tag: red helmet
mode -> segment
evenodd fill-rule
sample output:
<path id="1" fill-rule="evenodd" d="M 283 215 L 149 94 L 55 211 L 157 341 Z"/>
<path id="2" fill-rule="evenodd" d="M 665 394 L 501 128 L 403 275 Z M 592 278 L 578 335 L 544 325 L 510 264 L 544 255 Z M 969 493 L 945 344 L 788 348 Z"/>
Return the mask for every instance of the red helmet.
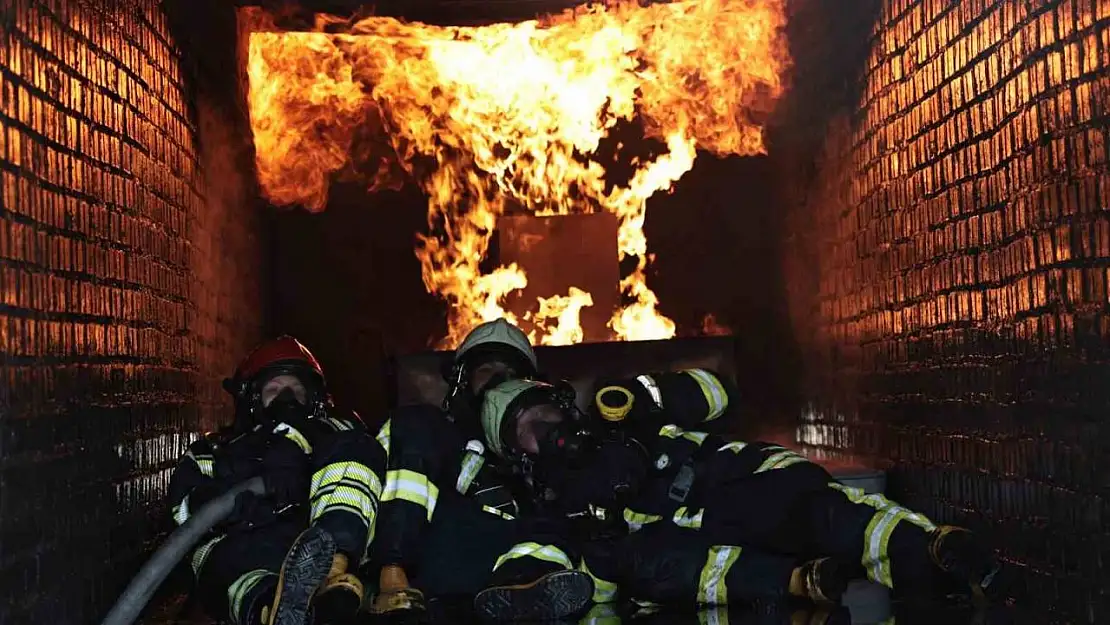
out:
<path id="1" fill-rule="evenodd" d="M 323 380 L 324 374 L 319 363 L 312 353 L 293 336 L 283 335 L 259 345 L 241 362 L 234 372 L 233 379 L 240 381 L 254 380 L 264 374 L 270 374 L 282 368 L 294 368 L 310 371 Z"/>
<path id="2" fill-rule="evenodd" d="M 283 335 L 262 343 L 249 353 L 240 363 L 231 377 L 224 380 L 224 388 L 235 397 L 237 414 L 251 418 L 261 407 L 261 384 L 278 375 L 287 374 L 297 376 L 310 390 L 315 410 L 321 410 L 327 401 L 327 395 L 323 370 L 316 358 L 302 343 L 292 336 Z"/>

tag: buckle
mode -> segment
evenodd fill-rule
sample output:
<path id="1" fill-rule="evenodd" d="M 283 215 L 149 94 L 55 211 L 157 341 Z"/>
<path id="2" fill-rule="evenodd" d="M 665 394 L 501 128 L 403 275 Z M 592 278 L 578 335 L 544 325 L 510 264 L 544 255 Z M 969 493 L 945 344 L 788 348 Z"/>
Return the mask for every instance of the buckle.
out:
<path id="1" fill-rule="evenodd" d="M 679 469 L 668 491 L 668 496 L 671 500 L 681 504 L 685 502 L 692 488 L 696 474 L 692 460 L 687 460 Z"/>

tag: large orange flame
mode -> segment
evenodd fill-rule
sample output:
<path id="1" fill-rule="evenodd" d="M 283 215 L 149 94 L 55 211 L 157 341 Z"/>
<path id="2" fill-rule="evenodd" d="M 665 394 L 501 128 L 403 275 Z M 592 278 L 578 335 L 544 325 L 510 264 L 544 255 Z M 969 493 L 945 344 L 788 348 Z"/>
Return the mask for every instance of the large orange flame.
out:
<path id="1" fill-rule="evenodd" d="M 279 32 L 262 12 L 250 11 L 249 100 L 260 181 L 266 197 L 276 205 L 300 204 L 312 210 L 323 210 L 332 178 L 360 176 L 374 189 L 397 182 L 399 173 L 418 182 L 428 197 L 428 228 L 417 250 L 426 288 L 449 302 L 448 332 L 440 346 L 451 347 L 476 324 L 508 314 L 501 306 L 505 296 L 527 285 L 525 273 L 514 264 L 483 275 L 479 268 L 499 216 L 508 211 L 530 211 L 538 215 L 609 211 L 619 216 L 619 256 L 638 258 L 636 269 L 620 285 L 630 305 L 615 311 L 609 324 L 617 337 L 626 340 L 671 338 L 675 324 L 657 311 L 658 300 L 644 280 L 649 258 L 643 228 L 647 198 L 669 187 L 692 167 L 698 148 L 720 155 L 750 155 L 764 152 L 762 121 L 783 89 L 782 76 L 789 62 L 784 33 L 784 0 L 694 0 L 642 7 L 632 2 L 584 8 L 540 20 L 480 27 L 436 27 L 379 17 L 348 23 L 329 17 L 318 17 L 315 32 Z M 666 145 L 661 155 L 649 160 L 628 159 L 633 171 L 628 182 L 614 187 L 599 159 L 598 147 L 617 122 L 639 117 L 646 135 Z M 593 303 L 589 293 L 573 288 L 568 295 L 541 299 L 537 311 L 528 314 L 538 343 L 561 344 L 582 341 L 577 310 Z"/>

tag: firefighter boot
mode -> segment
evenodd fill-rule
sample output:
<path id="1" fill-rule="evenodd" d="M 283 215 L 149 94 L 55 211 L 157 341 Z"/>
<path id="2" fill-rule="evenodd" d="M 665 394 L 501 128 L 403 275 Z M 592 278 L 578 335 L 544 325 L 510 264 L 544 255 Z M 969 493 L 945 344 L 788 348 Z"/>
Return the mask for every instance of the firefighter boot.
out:
<path id="1" fill-rule="evenodd" d="M 815 560 L 809 561 L 794 569 L 791 576 L 789 586 L 789 594 L 793 597 L 806 599 L 818 604 L 829 605 L 839 604 L 842 596 L 846 590 L 850 580 L 848 571 L 835 560 L 831 558 L 822 558 Z"/>
<path id="2" fill-rule="evenodd" d="M 972 532 L 963 528 L 952 526 L 941 526 L 935 531 L 929 547 L 929 555 L 934 564 L 955 581 L 969 586 L 973 597 L 978 601 L 1001 598 L 1006 591 L 1002 564 L 986 546 L 976 538 Z"/>
<path id="3" fill-rule="evenodd" d="M 523 584 L 490 587 L 480 592 L 474 599 L 475 611 L 484 619 L 500 622 L 513 621 L 548 621 L 565 619 L 579 614 L 591 603 L 594 591 L 594 582 L 588 573 L 572 570 L 559 570 L 545 574 L 533 581 Z"/>
<path id="4" fill-rule="evenodd" d="M 362 583 L 356 576 L 348 572 L 348 557 L 338 552 L 333 559 L 330 570 L 322 585 L 318 590 L 312 602 L 314 617 L 313 625 L 341 625 L 349 623 L 353 620 L 363 600 L 364 590 Z"/>
<path id="5" fill-rule="evenodd" d="M 403 568 L 397 565 L 387 565 L 382 567 L 380 575 L 379 592 L 370 609 L 371 614 L 384 615 L 417 612 L 423 612 L 425 608 L 423 594 L 418 590 L 410 586 L 407 576 Z"/>
<path id="6" fill-rule="evenodd" d="M 294 542 L 282 565 L 272 606 L 265 618 L 267 625 L 306 625 L 311 623 L 313 598 L 331 570 L 336 554 L 336 545 L 331 535 L 323 529 L 313 526 L 301 533 Z"/>

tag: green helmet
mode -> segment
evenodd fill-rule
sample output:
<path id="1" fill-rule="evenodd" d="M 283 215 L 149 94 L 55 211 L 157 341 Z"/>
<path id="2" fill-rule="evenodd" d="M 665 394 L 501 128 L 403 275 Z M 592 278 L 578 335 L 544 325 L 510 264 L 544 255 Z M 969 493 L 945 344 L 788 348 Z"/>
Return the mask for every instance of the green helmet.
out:
<path id="1" fill-rule="evenodd" d="M 519 379 L 515 379 L 504 382 L 485 392 L 482 402 L 481 411 L 481 422 L 487 445 L 498 456 L 505 457 L 504 443 L 501 437 L 502 426 L 514 401 L 527 391 L 537 388 L 550 386 L 542 382 Z"/>
<path id="2" fill-rule="evenodd" d="M 538 362 L 533 349 L 526 335 L 520 329 L 503 318 L 483 323 L 474 328 L 464 339 L 455 351 L 455 362 L 459 363 L 467 354 L 480 347 L 507 347 L 516 352 L 530 365 L 533 371 L 538 370 Z"/>

